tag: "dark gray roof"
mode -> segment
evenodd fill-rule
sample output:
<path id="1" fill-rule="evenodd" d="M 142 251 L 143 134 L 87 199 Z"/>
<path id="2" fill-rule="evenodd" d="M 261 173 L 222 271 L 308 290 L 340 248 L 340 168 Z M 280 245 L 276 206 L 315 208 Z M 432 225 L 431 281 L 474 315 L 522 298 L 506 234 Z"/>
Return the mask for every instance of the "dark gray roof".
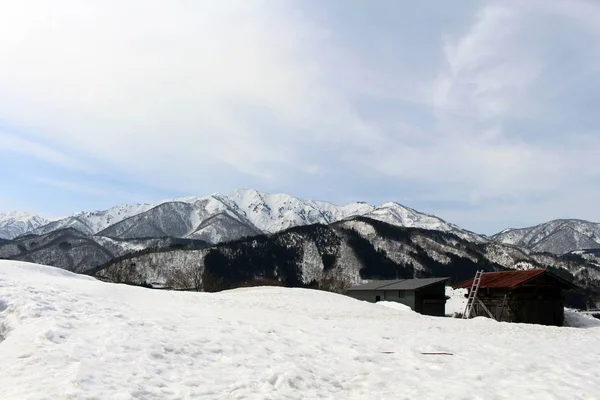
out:
<path id="1" fill-rule="evenodd" d="M 398 280 L 377 280 L 362 284 L 350 288 L 347 290 L 376 290 L 383 286 L 386 286 L 400 281 Z"/>
<path id="2" fill-rule="evenodd" d="M 411 279 L 389 280 L 378 280 L 355 286 L 348 289 L 348 290 L 353 291 L 376 290 L 374 291 L 393 290 L 414 290 L 425 287 L 430 285 L 448 280 L 448 277 L 442 277 L 438 278 Z"/>

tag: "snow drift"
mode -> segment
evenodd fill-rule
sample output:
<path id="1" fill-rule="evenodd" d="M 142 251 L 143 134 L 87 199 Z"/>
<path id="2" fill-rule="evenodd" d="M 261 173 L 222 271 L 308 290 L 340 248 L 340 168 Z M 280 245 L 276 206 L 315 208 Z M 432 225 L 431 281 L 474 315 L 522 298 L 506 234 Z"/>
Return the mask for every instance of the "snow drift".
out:
<path id="1" fill-rule="evenodd" d="M 13 399 L 299 399 L 332 398 L 355 399 L 556 398 L 560 399 L 593 398 L 600 392 L 600 376 L 596 365 L 600 357 L 600 328 L 579 329 L 500 323 L 483 318 L 468 320 L 428 317 L 320 291 L 267 287 L 239 289 L 215 294 L 161 291 L 105 283 L 49 267 L 11 261 L 0 261 L 0 399 Z"/>

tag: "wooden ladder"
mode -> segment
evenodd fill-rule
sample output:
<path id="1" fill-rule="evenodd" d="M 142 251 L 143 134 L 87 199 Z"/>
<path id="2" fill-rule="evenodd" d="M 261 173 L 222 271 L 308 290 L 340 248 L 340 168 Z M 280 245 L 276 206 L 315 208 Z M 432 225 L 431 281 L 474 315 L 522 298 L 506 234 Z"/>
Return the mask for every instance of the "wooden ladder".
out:
<path id="1" fill-rule="evenodd" d="M 479 287 L 481 282 L 481 278 L 483 274 L 484 270 L 477 271 L 470 290 L 468 295 L 466 307 L 462 317 L 464 319 L 470 319 L 471 315 L 476 298 Z"/>

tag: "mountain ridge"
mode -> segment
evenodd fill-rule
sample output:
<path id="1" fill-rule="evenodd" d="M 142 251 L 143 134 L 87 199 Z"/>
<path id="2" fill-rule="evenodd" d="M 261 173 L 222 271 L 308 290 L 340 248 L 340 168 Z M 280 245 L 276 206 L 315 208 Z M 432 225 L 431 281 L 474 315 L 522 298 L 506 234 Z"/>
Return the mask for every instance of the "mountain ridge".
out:
<path id="1" fill-rule="evenodd" d="M 0 212 L 0 238 L 5 239 L 11 239 L 20 236 L 44 225 L 49 223 L 49 220 L 33 213 L 18 211 L 9 211 L 11 212 L 4 213 Z"/>
<path id="2" fill-rule="evenodd" d="M 0 258 L 39 263 L 56 267 L 74 272 L 83 273 L 98 265 L 116 258 L 142 250 L 150 248 L 160 249 L 167 248 L 205 245 L 206 243 L 199 240 L 174 238 L 173 237 L 149 238 L 115 239 L 97 235 L 86 235 L 73 228 L 66 228 L 41 235 L 29 234 L 21 236 L 12 240 L 0 241 Z"/>
<path id="3" fill-rule="evenodd" d="M 253 189 L 238 189 L 228 194 L 216 193 L 206 196 L 192 196 L 162 200 L 153 204 L 141 203 L 123 204 L 99 211 L 80 211 L 64 218 L 49 220 L 33 214 L 15 212 L 0 214 L 0 239 L 14 239 L 28 234 L 41 235 L 68 228 L 75 229 L 88 236 L 98 235 L 119 239 L 133 239 L 141 237 L 172 237 L 192 239 L 215 243 L 261 234 L 272 234 L 293 227 L 318 223 L 329 224 L 358 216 L 368 217 L 398 226 L 430 229 L 453 233 L 464 239 L 478 243 L 495 242 L 522 247 L 537 252 L 564 254 L 579 250 L 600 248 L 600 224 L 578 219 L 559 219 L 526 228 L 508 228 L 490 237 L 467 230 L 434 215 L 422 212 L 395 202 L 387 202 L 375 207 L 362 201 L 339 205 L 324 201 L 304 199 L 281 193 L 270 194 Z"/>
<path id="4" fill-rule="evenodd" d="M 122 239 L 128 239 L 140 237 L 159 237 L 170 236 L 182 238 L 198 239 L 213 243 L 264 233 L 272 234 L 292 227 L 319 223 L 328 224 L 348 218 L 361 215 L 391 223 L 399 226 L 418 227 L 453 232 L 471 240 L 481 242 L 486 240 L 481 236 L 449 223 L 436 216 L 420 212 L 397 203 L 389 202 L 376 207 L 363 202 L 355 202 L 340 206 L 329 202 L 299 198 L 286 194 L 279 193 L 273 194 L 261 192 L 254 189 L 238 189 L 227 195 L 219 193 L 201 197 L 192 196 L 160 201 L 154 204 L 122 204 L 103 211 L 78 212 L 68 217 L 56 220 L 22 233 L 40 235 L 67 228 L 74 228 L 87 235 L 98 235 Z"/>
<path id="5" fill-rule="evenodd" d="M 574 251 L 600 248 L 600 223 L 597 223 L 579 219 L 558 219 L 525 228 L 506 229 L 492 236 L 491 239 L 499 243 L 516 245 L 522 247 L 538 252 L 547 252 L 557 254 L 564 254 Z"/>

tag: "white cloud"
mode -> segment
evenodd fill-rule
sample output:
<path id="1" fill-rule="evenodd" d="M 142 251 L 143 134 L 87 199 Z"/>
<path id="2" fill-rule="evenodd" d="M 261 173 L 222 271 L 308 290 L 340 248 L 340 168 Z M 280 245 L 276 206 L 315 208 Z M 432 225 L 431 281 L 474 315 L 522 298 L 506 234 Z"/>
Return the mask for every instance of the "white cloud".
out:
<path id="1" fill-rule="evenodd" d="M 523 43 L 525 39 L 522 30 L 525 19 L 521 10 L 498 2 L 487 5 L 479 12 L 475 22 L 467 33 L 456 39 L 446 38 L 444 48 L 448 67 L 442 73 L 434 99 L 434 103 L 442 117 L 442 123 L 449 115 L 478 120 L 489 120 L 520 112 L 519 101 L 520 97 L 537 77 L 541 68 L 541 64 Z"/>
<path id="2" fill-rule="evenodd" d="M 194 179 L 186 170 L 221 163 L 267 178 L 277 172 L 263 166 L 299 162 L 293 142 L 330 142 L 341 138 L 341 128 L 352 131 L 353 116 L 321 81 L 319 66 L 311 53 L 318 45 L 319 33 L 272 2 L 174 2 L 60 1 L 25 1 L 0 5 L 0 13 L 5 21 L 0 28 L 0 50 L 3 60 L 0 67 L 0 100 L 8 104 L 2 116 L 50 141 L 130 170 L 139 177 L 152 175 L 165 186 L 171 183 L 167 178 L 175 169 L 187 179 Z"/>
<path id="3" fill-rule="evenodd" d="M 18 153 L 36 158 L 40 160 L 66 167 L 79 167 L 77 162 L 60 152 L 39 143 L 28 140 L 8 133 L 4 133 L 0 131 L 0 151 L 8 151 Z"/>
<path id="4" fill-rule="evenodd" d="M 84 185 L 74 182 L 64 180 L 49 178 L 36 178 L 32 181 L 46 185 L 47 185 L 63 190 L 74 192 L 78 192 L 84 194 L 94 196 L 105 196 L 110 194 L 114 195 L 114 193 L 107 193 L 107 191 L 100 188 Z"/>
<path id="5" fill-rule="evenodd" d="M 426 132 L 416 129 L 421 140 L 415 145 L 406 140 L 407 132 L 389 135 L 388 141 L 372 152 L 379 154 L 374 165 L 383 173 L 438 185 L 438 196 L 447 200 L 458 200 L 476 203 L 502 197 L 520 201 L 548 190 L 560 191 L 561 186 L 572 179 L 574 170 L 584 174 L 597 172 L 600 167 L 587 164 L 588 169 L 583 169 L 582 153 L 592 156 L 596 151 L 594 147 L 577 145 L 572 142 L 557 144 L 556 138 L 530 140 L 532 134 L 523 128 L 516 129 L 510 125 L 515 121 L 523 121 L 530 125 L 545 121 L 544 92 L 539 86 L 554 85 L 542 75 L 548 63 L 529 29 L 530 25 L 543 26 L 540 22 L 542 8 L 522 7 L 522 3 L 510 2 L 488 2 L 476 15 L 472 25 L 458 34 L 444 34 L 443 49 L 445 60 L 433 86 L 425 83 L 425 87 L 432 87 L 430 105 L 435 118 L 435 126 Z M 550 41 L 553 32 L 545 32 L 544 38 Z M 573 24 L 568 20 L 564 20 L 564 24 Z"/>

